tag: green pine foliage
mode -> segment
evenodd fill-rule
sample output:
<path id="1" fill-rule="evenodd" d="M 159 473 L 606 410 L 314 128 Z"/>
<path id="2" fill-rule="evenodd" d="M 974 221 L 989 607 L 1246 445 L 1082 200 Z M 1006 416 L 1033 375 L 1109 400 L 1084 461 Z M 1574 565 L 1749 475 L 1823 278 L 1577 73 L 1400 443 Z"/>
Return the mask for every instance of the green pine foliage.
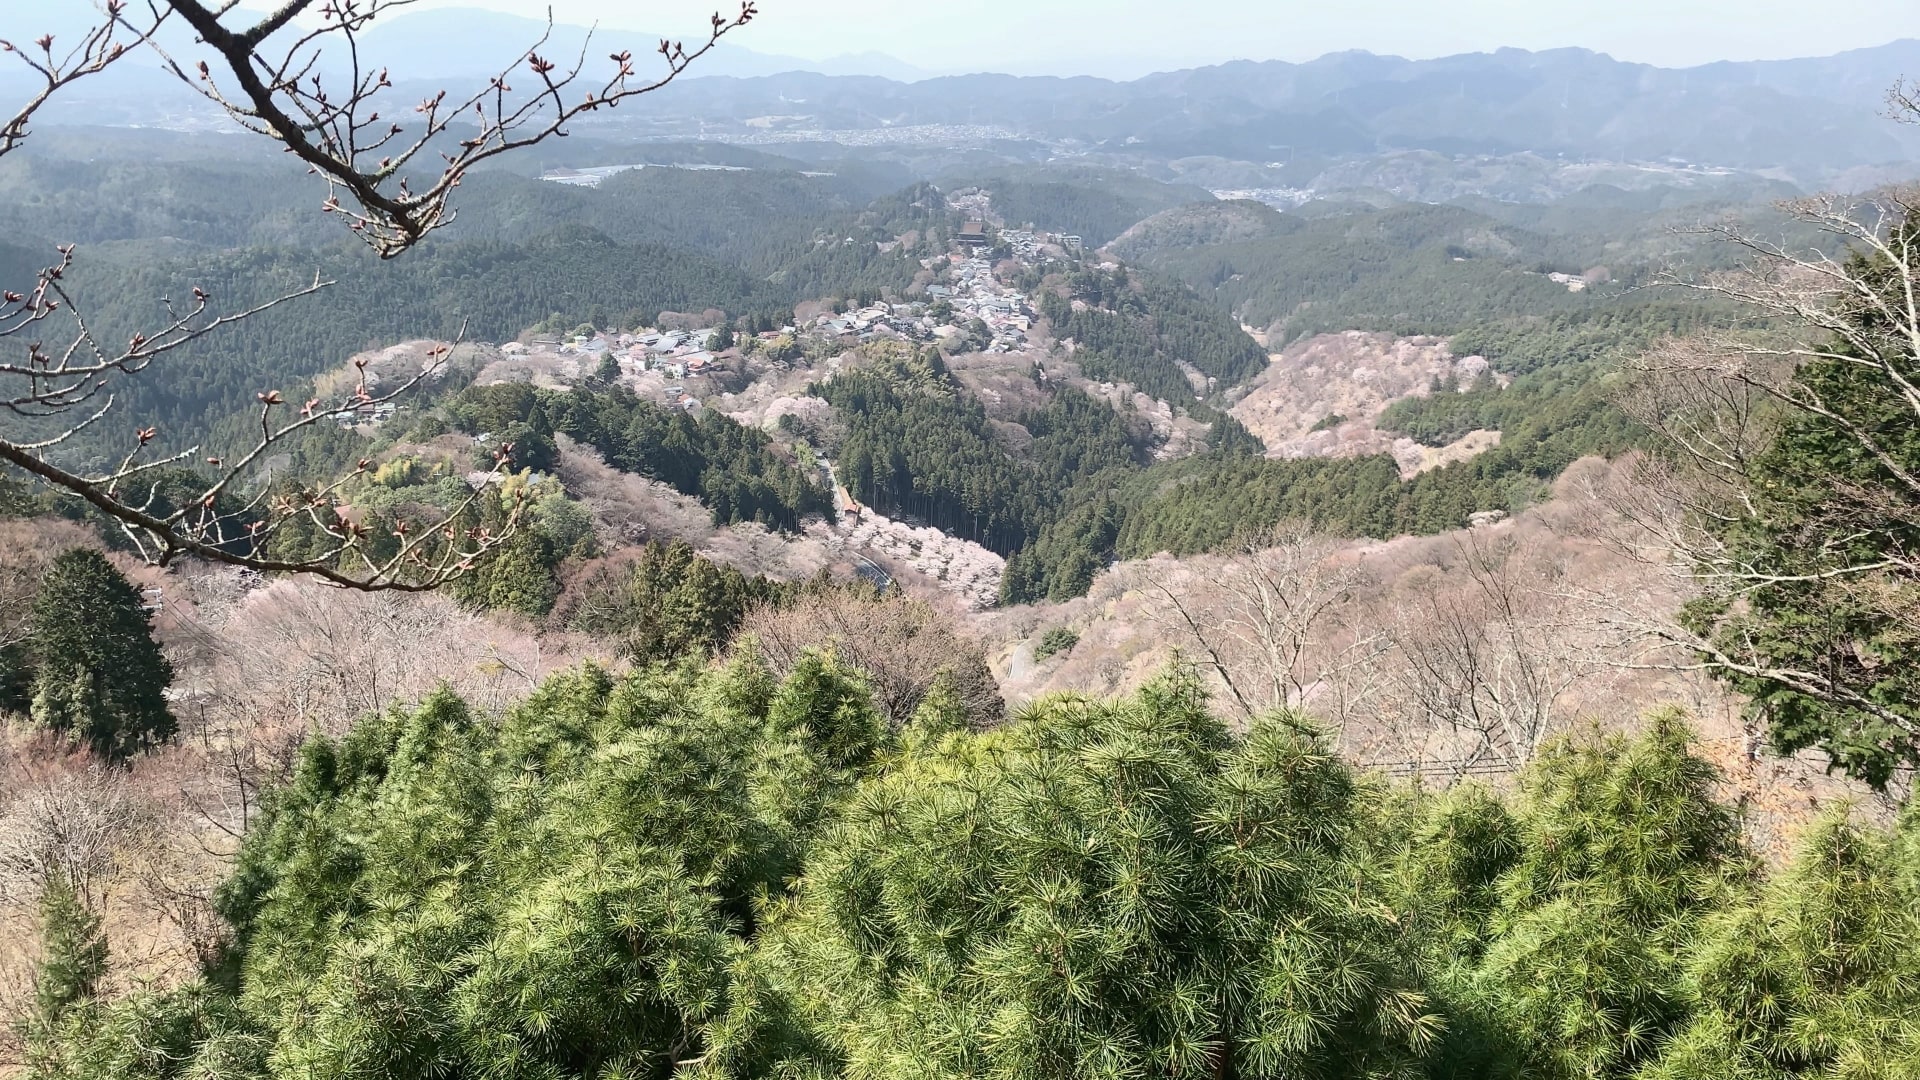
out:
<path id="1" fill-rule="evenodd" d="M 1803 839 L 1798 859 L 1750 904 L 1716 915 L 1684 969 L 1684 986 L 1694 1013 L 1643 1080 L 1787 1080 L 1791 1078 L 1910 1078 L 1920 1076 L 1920 1004 L 1920 895 L 1919 820 L 1910 813 L 1906 826 L 1892 837 L 1873 835 L 1832 814 Z"/>
<path id="2" fill-rule="evenodd" d="M 735 569 L 703 558 L 682 540 L 666 544 L 651 540 L 630 566 L 601 566 L 575 588 L 580 599 L 564 614 L 566 627 L 619 641 L 626 658 L 641 663 L 670 660 L 690 654 L 704 656 L 717 652 L 729 641 L 746 613 L 757 605 L 779 601 L 796 588 L 761 577 L 749 577 Z"/>
<path id="3" fill-rule="evenodd" d="M 85 1030 L 73 1029 L 64 1055 L 74 1076 L 115 1076 L 92 1063 L 124 1060 L 162 1029 L 223 1032 L 167 1061 L 153 1076 L 662 1076 L 702 1054 L 704 1026 L 729 1008 L 732 978 L 768 902 L 783 892 L 838 794 L 893 744 L 857 676 L 816 656 L 779 684 L 749 658 L 723 669 L 653 668 L 619 683 L 592 668 L 557 679 L 499 724 L 481 722 L 449 694 L 363 722 L 343 741 L 316 740 L 249 840 L 220 904 L 236 933 L 228 970 L 237 998 L 199 987 L 159 1004 L 145 996 Z M 208 1057 L 244 1042 L 251 1056 L 229 1072 L 213 1068 Z"/>
<path id="4" fill-rule="evenodd" d="M 1193 387 L 1181 365 L 1189 365 L 1224 390 L 1258 373 L 1267 363 L 1267 355 L 1226 312 L 1177 282 L 1149 274 L 1083 268 L 1065 278 L 1065 295 L 1048 289 L 1039 295 L 1040 312 L 1049 320 L 1054 338 L 1075 341 L 1074 360 L 1091 379 L 1130 383 L 1147 394 L 1178 406 L 1210 395 Z"/>
<path id="5" fill-rule="evenodd" d="M 871 365 L 841 372 L 812 390 L 833 405 L 847 427 L 837 463 L 838 478 L 860 501 L 891 514 L 910 514 L 1003 554 L 1019 551 L 1044 529 L 1059 506 L 1097 474 L 1138 469 L 1146 458 L 1146 433 L 1132 426 L 1108 405 L 1072 388 L 1054 389 L 1043 408 L 1028 410 L 1017 418 L 1033 440 L 1017 454 L 996 431 L 983 406 L 931 356 L 880 356 Z"/>
<path id="6" fill-rule="evenodd" d="M 170 738 L 176 726 L 163 694 L 172 680 L 173 668 L 151 636 L 140 593 L 97 549 L 75 547 L 55 556 L 33 604 L 31 653 L 34 670 L 30 714 L 36 724 L 58 731 L 111 760 L 124 760 Z"/>
<path id="7" fill-rule="evenodd" d="M 1036 661 L 1041 661 L 1056 655 L 1070 652 L 1079 640 L 1078 632 L 1069 627 L 1052 627 L 1041 634 L 1033 650 L 1033 656 Z"/>
<path id="8" fill-rule="evenodd" d="M 1238 740 L 1208 713 L 1193 680 L 1175 676 L 1118 705 L 1055 698 L 993 734 L 941 743 L 859 790 L 807 871 L 794 908 L 760 955 L 775 995 L 787 997 L 812 1035 L 813 1056 L 781 1070 L 879 1077 L 1238 1075 L 1253 1077 L 1398 1075 L 1410 1069 L 1440 1025 L 1424 1004 L 1388 909 L 1349 902 L 1369 891 L 1368 871 L 1345 858 L 1361 790 L 1325 748 L 1282 724 L 1264 724 Z"/>
<path id="9" fill-rule="evenodd" d="M 1698 940 L 1702 918 L 1719 908 L 1748 869 L 1732 816 L 1712 799 L 1713 768 L 1689 753 L 1689 734 L 1674 713 L 1656 714 L 1649 732 L 1631 743 L 1617 738 L 1596 745 L 1558 744 L 1528 772 L 1515 812 L 1519 851 L 1487 893 L 1486 951 L 1461 979 L 1457 998 L 1464 1011 L 1479 1012 L 1521 1061 L 1523 1076 L 1576 1078 L 1626 1076 L 1653 1055 L 1686 1014 L 1679 957 Z"/>
<path id="10" fill-rule="evenodd" d="M 100 915 L 85 905 L 67 880 L 58 878 L 48 882 L 39 904 L 42 923 L 42 955 L 35 987 L 35 1014 L 32 1022 L 42 1030 L 56 1029 L 70 1010 L 91 1001 L 100 993 L 107 966 L 108 948 Z"/>
<path id="11" fill-rule="evenodd" d="M 798 531 L 802 518 L 812 514 L 833 515 L 832 499 L 822 483 L 782 455 L 765 432 L 747 427 L 715 410 L 705 410 L 698 418 L 642 400 L 625 387 L 598 392 L 581 386 L 566 394 L 486 387 L 467 392 L 464 401 L 486 401 L 506 395 L 531 395 L 528 412 L 540 411 L 550 418 L 551 428 L 594 448 L 614 467 L 661 481 L 686 494 L 698 496 L 708 508 L 716 525 L 753 521 L 781 531 Z M 482 422 L 458 402 L 452 409 L 470 428 Z"/>
<path id="12" fill-rule="evenodd" d="M 846 419 L 847 434 L 839 450 L 837 478 L 861 502 L 893 515 L 913 515 L 943 529 L 1003 553 L 1020 549 L 1037 527 L 1051 479 L 1025 467 L 996 436 L 983 406 L 950 376 L 910 359 L 842 373 L 812 389 Z"/>
<path id="13" fill-rule="evenodd" d="M 1432 1077 L 1633 1077 L 1637 1080 L 1914 1076 L 1920 1029 L 1912 1020 L 1920 975 L 1912 960 L 1919 936 L 1912 817 L 1889 835 L 1861 829 L 1836 815 L 1806 837 L 1792 866 L 1769 882 L 1739 842 L 1729 809 L 1713 801 L 1714 770 L 1691 753 L 1685 726 L 1671 713 L 1655 715 L 1641 737 L 1560 742 L 1523 774 L 1520 796 L 1508 804 L 1473 786 L 1389 807 L 1381 816 L 1404 923 L 1420 944 L 1432 994 L 1450 1026 L 1428 1067 Z"/>
<path id="14" fill-rule="evenodd" d="M 1358 777 L 1295 717 L 1267 717 L 1238 732 L 1210 713 L 1194 676 L 1173 671 L 1119 702 L 1049 697 L 994 731 L 968 731 L 954 695 L 937 687 L 897 733 L 875 710 L 861 675 L 816 652 L 778 681 L 749 652 L 719 666 L 652 665 L 618 680 L 592 667 L 557 677 L 504 719 L 480 719 L 449 694 L 365 720 L 342 740 L 315 740 L 248 838 L 219 903 L 234 937 L 203 982 L 106 1001 L 63 972 L 47 978 L 59 1017 L 34 1035 L 34 1075 L 50 1078 L 409 1080 L 425 1076 L 794 1078 L 1171 1076 L 1893 1080 L 1920 1075 L 1920 816 L 1886 833 L 1832 819 L 1810 833 L 1792 866 L 1769 881 L 1746 850 L 1682 721 L 1657 714 L 1639 736 L 1568 739 L 1546 750 L 1507 798 L 1471 786 L 1437 795 Z"/>

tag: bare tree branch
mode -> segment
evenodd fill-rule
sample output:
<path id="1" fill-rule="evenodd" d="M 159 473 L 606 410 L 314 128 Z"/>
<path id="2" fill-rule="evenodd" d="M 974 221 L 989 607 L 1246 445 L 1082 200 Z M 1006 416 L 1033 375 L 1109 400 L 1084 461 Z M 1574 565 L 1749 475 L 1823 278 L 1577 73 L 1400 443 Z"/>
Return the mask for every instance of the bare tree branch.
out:
<path id="1" fill-rule="evenodd" d="M 414 0 L 291 0 L 251 25 L 232 27 L 224 20 L 232 5 L 210 7 L 199 0 L 167 0 L 218 58 L 219 75 L 205 60 L 189 67 L 162 51 L 166 67 L 248 130 L 279 140 L 329 184 L 326 210 L 344 217 L 350 229 L 384 258 L 393 258 L 453 219 L 448 199 L 468 169 L 491 158 L 563 134 L 572 120 L 664 87 L 758 13 L 754 0 L 744 0 L 736 16 L 712 15 L 706 39 L 689 49 L 681 42 L 660 41 L 663 68 L 652 78 L 639 76 L 630 52 L 609 54 L 601 77 L 587 74 L 591 34 L 576 58 L 564 65 L 540 54 L 553 27 L 549 12 L 547 33 L 478 90 L 452 100 L 444 90 L 416 105 L 411 127 L 391 118 L 382 120 L 375 97 L 392 86 L 388 70 L 368 71 L 360 61 L 361 33 L 377 16 Z M 474 125 L 416 186 L 407 168 L 466 123 Z M 340 86 L 316 69 L 327 47 L 345 56 L 348 75 Z M 272 49 L 268 44 L 311 8 L 321 23 Z M 524 75 L 532 88 L 516 94 L 508 80 Z M 339 201 L 343 190 L 357 209 Z"/>
<path id="2" fill-rule="evenodd" d="M 375 556 L 366 525 L 341 499 L 372 463 L 293 495 L 268 491 L 255 474 L 272 451 L 306 429 L 394 401 L 437 375 L 447 352 L 392 390 L 375 395 L 364 380 L 343 399 L 291 405 L 275 387 L 260 388 L 259 434 L 252 445 L 224 458 L 194 446 L 161 453 L 158 428 L 133 424 L 124 436 L 106 434 L 116 415 L 120 380 L 145 373 L 156 360 L 239 322 L 324 291 L 332 283 L 321 278 L 257 304 L 223 310 L 198 286 L 187 305 L 167 303 L 165 320 L 120 344 L 104 342 L 69 287 L 75 249 L 65 244 L 28 289 L 0 291 L 0 413 L 16 420 L 0 437 L 0 462 L 79 499 L 116 523 L 142 557 L 163 566 L 184 555 L 263 571 L 312 574 L 336 585 L 364 589 L 430 590 L 471 569 L 505 542 L 519 523 L 517 503 L 492 527 L 472 523 L 491 483 L 510 469 L 512 446 L 501 447 L 486 482 L 434 520 L 392 523 Z M 40 83 L 0 127 L 0 158 L 23 145 L 40 110 L 66 89 L 141 50 L 159 56 L 165 67 L 252 132 L 279 142 L 328 185 L 323 211 L 339 217 L 382 258 L 396 257 L 454 218 L 449 199 L 467 171 L 481 162 L 565 133 L 569 121 L 665 86 L 758 12 L 749 0 L 731 18 L 715 14 L 695 47 L 662 40 L 658 74 L 642 78 L 630 53 L 611 54 L 599 76 L 587 75 L 589 41 L 567 66 L 540 55 L 552 28 L 477 92 L 454 98 L 443 91 L 422 103 L 405 123 L 381 119 L 378 98 L 393 85 L 387 70 L 368 71 L 361 61 L 362 33 L 376 17 L 414 0 L 285 0 L 266 14 L 244 11 L 231 0 L 104 0 L 98 23 L 75 43 L 0 41 L 0 57 L 24 64 Z M 205 488 L 182 506 L 164 505 L 157 481 L 164 469 L 188 465 L 210 474 Z M 328 537 L 324 549 L 289 558 L 272 555 L 273 536 L 297 523 Z M 176 55 L 157 40 L 158 29 L 185 23 L 205 56 Z M 92 470 L 74 463 L 76 446 L 124 446 L 114 466 Z M 516 95 L 507 79 L 523 75 L 532 83 Z"/>
<path id="3" fill-rule="evenodd" d="M 1920 553 L 1912 526 L 1920 506 L 1920 464 L 1913 455 L 1913 431 L 1920 427 L 1920 187 L 1897 186 L 1858 197 L 1821 195 L 1780 204 L 1790 219 L 1824 238 L 1820 247 L 1803 247 L 1752 235 L 1731 222 L 1700 230 L 1746 256 L 1739 270 L 1696 277 L 1669 276 L 1666 284 L 1732 302 L 1748 314 L 1748 326 L 1664 343 L 1630 366 L 1619 405 L 1660 437 L 1660 451 L 1632 463 L 1633 481 L 1607 497 L 1638 532 L 1623 548 L 1692 580 L 1698 598 L 1686 619 L 1648 618 L 1645 613 L 1607 612 L 1600 616 L 1668 648 L 1662 662 L 1702 670 L 1746 686 L 1763 712 L 1797 699 L 1821 703 L 1827 750 L 1882 783 L 1892 762 L 1920 756 L 1920 720 L 1906 694 L 1893 691 L 1905 665 L 1897 659 L 1920 616 Z M 1920 118 L 1912 84 L 1901 83 L 1888 95 L 1891 113 L 1906 123 Z M 1810 745 L 1805 723 L 1785 748 Z"/>

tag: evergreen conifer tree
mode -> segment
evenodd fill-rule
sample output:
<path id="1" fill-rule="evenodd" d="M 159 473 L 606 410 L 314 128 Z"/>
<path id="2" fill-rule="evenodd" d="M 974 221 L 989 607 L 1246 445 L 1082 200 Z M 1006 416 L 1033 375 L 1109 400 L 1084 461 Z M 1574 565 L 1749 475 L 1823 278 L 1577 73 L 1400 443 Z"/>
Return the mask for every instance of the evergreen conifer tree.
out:
<path id="1" fill-rule="evenodd" d="M 764 978 L 784 1007 L 762 1005 L 778 1040 L 791 1022 L 807 1034 L 776 1073 L 884 1078 L 1208 1076 L 1212 1077 L 1389 1076 L 1410 1068 L 1438 1031 L 1365 868 L 1345 858 L 1359 792 L 1351 775 L 1316 742 L 1279 723 L 1263 724 L 1240 740 L 1208 713 L 1194 677 L 1175 673 L 1119 704 L 1051 698 L 1008 728 L 977 736 L 946 736 L 856 790 L 837 829 L 816 846 L 794 914 L 766 944 Z"/>
<path id="2" fill-rule="evenodd" d="M 103 933 L 101 916 L 83 903 L 70 883 L 62 879 L 49 883 L 41 899 L 42 931 L 42 958 L 35 990 L 35 1020 L 44 1031 L 58 1026 L 69 1009 L 95 998 L 107 964 L 107 943 Z"/>
<path id="3" fill-rule="evenodd" d="M 176 728 L 162 693 L 172 681 L 172 668 L 151 636 L 139 592 L 99 551 L 75 547 L 55 557 L 33 608 L 35 678 L 30 713 L 35 722 L 86 743 L 108 759 L 123 760 L 170 737 Z"/>

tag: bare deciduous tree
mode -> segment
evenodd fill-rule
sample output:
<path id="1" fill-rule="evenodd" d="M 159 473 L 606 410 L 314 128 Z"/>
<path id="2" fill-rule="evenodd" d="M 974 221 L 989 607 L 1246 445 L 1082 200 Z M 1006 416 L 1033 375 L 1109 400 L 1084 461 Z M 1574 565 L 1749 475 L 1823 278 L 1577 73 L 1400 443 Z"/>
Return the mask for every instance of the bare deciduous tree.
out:
<path id="1" fill-rule="evenodd" d="M 1311 704 L 1333 714 L 1337 724 L 1365 695 L 1366 681 L 1353 678 L 1386 643 L 1378 629 L 1353 625 L 1343 608 L 1367 576 L 1355 560 L 1338 558 L 1340 544 L 1298 523 L 1282 523 L 1249 537 L 1239 549 L 1217 561 L 1156 560 L 1143 565 L 1141 587 L 1154 600 L 1145 611 L 1219 678 L 1239 711 L 1248 717 L 1278 709 L 1305 709 Z"/>
<path id="2" fill-rule="evenodd" d="M 98 910 L 122 849 L 146 830 L 139 802 L 130 793 L 124 771 L 97 764 L 77 772 L 66 772 L 13 793 L 0 812 L 0 891 L 10 903 L 54 885 L 67 888 L 89 909 Z"/>
<path id="3" fill-rule="evenodd" d="M 338 736 L 361 718 L 401 702 L 420 700 L 442 685 L 451 688 L 482 713 L 499 713 L 528 695 L 545 675 L 591 654 L 559 635 L 546 639 L 466 610 L 448 597 L 334 592 L 310 582 L 285 581 L 249 590 L 232 571 L 209 571 L 182 579 L 167 613 L 166 635 L 173 653 L 195 655 L 176 705 L 182 732 L 173 756 L 191 760 L 175 787 L 186 815 L 202 823 L 214 855 L 228 855 L 258 810 L 260 793 L 289 775 L 301 744 L 312 734 Z"/>
<path id="4" fill-rule="evenodd" d="M 25 65 L 39 81 L 34 91 L 0 127 L 0 158 L 28 140 L 36 115 L 69 87 L 141 52 L 159 56 L 164 66 L 248 131 L 278 141 L 327 185 L 323 211 L 336 215 L 383 259 L 398 256 L 452 219 L 451 194 L 474 165 L 564 132 L 570 121 L 664 86 L 757 13 L 750 0 L 733 16 L 712 15 L 705 39 L 692 46 L 661 41 L 661 66 L 648 78 L 625 51 L 589 65 L 587 47 L 564 64 L 541 55 L 545 35 L 479 89 L 458 97 L 438 92 L 402 116 L 382 115 L 391 74 L 361 63 L 361 36 L 374 19 L 414 0 L 284 0 L 265 13 L 243 10 L 235 0 L 103 0 L 96 24 L 71 45 L 45 34 L 30 42 L 0 40 L 0 55 Z M 318 294 L 332 284 L 316 276 L 309 285 L 259 303 L 229 308 L 198 286 L 187 299 L 166 302 L 166 317 L 122 343 L 102 340 L 70 285 L 75 248 L 65 244 L 29 287 L 0 292 L 0 350 L 0 407 L 17 421 L 0 439 L 0 461 L 83 501 L 116 522 L 143 556 L 162 566 L 185 554 L 263 571 L 307 573 L 358 589 L 426 590 L 444 584 L 502 545 L 519 520 L 516 506 L 498 528 L 460 524 L 483 496 L 480 489 L 436 520 L 395 523 L 387 553 L 373 556 L 364 526 L 338 498 L 351 476 L 316 485 L 296 497 L 243 490 L 272 449 L 308 427 L 398 398 L 436 374 L 434 364 L 385 393 L 371 393 L 365 379 L 340 400 L 290 402 L 279 389 L 260 387 L 258 435 L 249 447 L 223 460 L 194 446 L 163 454 L 155 427 L 134 425 L 112 465 L 91 470 L 60 458 L 83 434 L 105 442 L 120 380 L 140 374 L 165 355 L 269 309 Z M 191 462 L 211 470 L 205 488 L 175 507 L 162 500 L 155 480 L 162 469 Z M 304 519 L 331 539 L 323 550 L 288 559 L 273 557 L 267 543 L 284 525 Z M 176 55 L 159 38 L 172 25 L 191 29 L 195 55 Z M 496 475 L 510 462 L 511 445 L 497 453 Z"/>
<path id="5" fill-rule="evenodd" d="M 872 597 L 836 589 L 807 594 L 787 604 L 757 608 L 743 620 L 735 639 L 738 644 L 753 643 L 777 672 L 789 671 L 807 649 L 829 649 L 868 678 L 877 710 L 895 726 L 907 721 L 937 680 L 944 677 L 974 725 L 988 725 L 1002 718 L 1005 706 L 979 643 L 961 634 L 954 621 L 923 601 L 896 595 Z"/>
<path id="6" fill-rule="evenodd" d="M 32 609 L 42 581 L 55 553 L 88 540 L 84 531 L 59 523 L 0 521 L 0 651 L 21 644 L 30 638 Z"/>
<path id="7" fill-rule="evenodd" d="M 1458 573 L 1433 579 L 1406 590 L 1391 632 L 1396 662 L 1391 667 L 1403 730 L 1446 734 L 1433 771 L 1463 775 L 1488 762 L 1505 769 L 1523 766 L 1567 719 L 1564 700 L 1577 681 L 1600 660 L 1572 629 L 1553 597 L 1550 569 L 1508 537 L 1493 537 L 1474 530 L 1454 542 Z"/>

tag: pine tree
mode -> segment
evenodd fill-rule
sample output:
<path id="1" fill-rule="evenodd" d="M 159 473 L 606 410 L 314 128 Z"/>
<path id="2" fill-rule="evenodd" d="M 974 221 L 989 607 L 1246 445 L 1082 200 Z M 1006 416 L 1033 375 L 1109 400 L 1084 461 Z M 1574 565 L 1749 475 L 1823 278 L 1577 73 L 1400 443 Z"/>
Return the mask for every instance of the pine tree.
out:
<path id="1" fill-rule="evenodd" d="M 35 989 L 36 1021 L 46 1031 L 58 1026 L 70 1008 L 96 998 L 107 964 L 107 946 L 100 915 L 88 908 L 68 881 L 57 880 L 48 884 L 41 901 L 43 953 Z"/>
<path id="2" fill-rule="evenodd" d="M 1891 837 L 1874 835 L 1833 814 L 1806 835 L 1791 867 L 1750 902 L 1717 918 L 1690 957 L 1686 979 L 1696 1008 L 1691 1024 L 1677 1035 L 1642 1080 L 1741 1080 L 1748 1078 L 1887 1078 L 1920 1076 L 1920 1018 L 1920 868 L 1920 817 L 1910 812 L 1902 828 Z"/>
<path id="3" fill-rule="evenodd" d="M 1677 712 L 1665 712 L 1640 739 L 1563 740 L 1546 749 L 1524 776 L 1516 812 L 1466 792 L 1444 800 L 1415 834 L 1415 867 L 1407 897 L 1453 1023 L 1436 1075 L 1465 1077 L 1516 1076 L 1579 1080 L 1630 1076 L 1689 1016 L 1682 968 L 1705 923 L 1733 899 L 1751 869 L 1731 814 L 1711 797 L 1716 771 L 1691 751 L 1691 735 Z"/>
<path id="4" fill-rule="evenodd" d="M 1359 792 L 1351 775 L 1316 742 L 1281 724 L 1264 724 L 1240 740 L 1206 712 L 1195 678 L 1178 673 L 1117 704 L 1056 697 L 1008 728 L 977 736 L 948 735 L 856 790 L 837 829 L 815 847 L 793 915 L 763 946 L 764 971 L 774 1040 L 792 1037 L 789 1021 L 808 1036 L 772 1073 L 928 1080 L 951 1077 L 1346 1077 L 1402 1075 L 1436 1033 L 1386 907 L 1373 898 L 1367 870 L 1345 858 Z"/>
<path id="5" fill-rule="evenodd" d="M 551 607 L 558 590 L 552 571 L 542 558 L 537 540 L 528 535 L 511 540 L 486 570 L 487 587 L 484 602 L 488 608 L 515 612 L 534 618 L 542 617 Z"/>
<path id="6" fill-rule="evenodd" d="M 110 759 L 123 760 L 169 738 L 176 728 L 163 694 L 172 679 L 172 668 L 151 636 L 139 592 L 100 552 L 78 547 L 55 556 L 33 610 L 35 676 L 30 714 L 37 723 L 61 731 Z"/>

